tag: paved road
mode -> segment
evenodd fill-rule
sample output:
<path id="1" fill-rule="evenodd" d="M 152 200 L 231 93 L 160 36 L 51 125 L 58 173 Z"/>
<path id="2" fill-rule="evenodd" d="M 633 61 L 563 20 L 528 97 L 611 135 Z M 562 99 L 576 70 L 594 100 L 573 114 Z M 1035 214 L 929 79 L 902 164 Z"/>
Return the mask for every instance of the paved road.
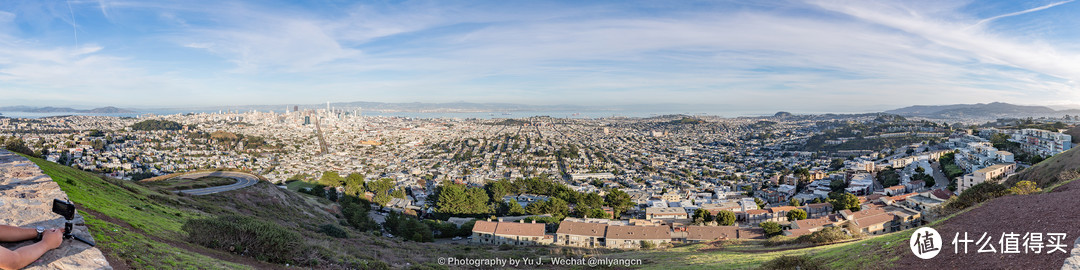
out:
<path id="1" fill-rule="evenodd" d="M 933 162 L 932 165 L 933 171 L 932 175 L 935 180 L 935 185 L 931 188 L 935 189 L 939 189 L 946 188 L 949 184 L 949 179 L 944 175 L 942 167 L 939 162 Z"/>
<path id="2" fill-rule="evenodd" d="M 178 191 L 190 195 L 205 195 L 247 187 L 255 184 L 260 180 L 255 176 L 247 173 L 224 171 L 216 171 L 214 172 L 200 172 L 182 175 L 177 178 L 186 179 L 195 179 L 205 177 L 219 177 L 237 179 L 236 183 L 228 185 Z"/>

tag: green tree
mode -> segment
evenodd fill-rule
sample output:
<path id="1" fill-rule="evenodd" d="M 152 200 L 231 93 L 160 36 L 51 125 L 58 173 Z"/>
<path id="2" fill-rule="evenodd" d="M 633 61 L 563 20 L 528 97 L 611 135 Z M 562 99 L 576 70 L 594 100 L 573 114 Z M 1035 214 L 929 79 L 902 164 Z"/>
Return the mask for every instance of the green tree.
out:
<path id="1" fill-rule="evenodd" d="M 883 171 L 878 174 L 878 179 L 884 187 L 889 187 L 899 185 L 900 181 L 900 174 L 894 169 L 888 169 Z"/>
<path id="2" fill-rule="evenodd" d="M 807 218 L 807 212 L 801 209 L 795 209 L 791 211 L 789 211 L 786 215 L 789 221 L 802 220 Z"/>
<path id="3" fill-rule="evenodd" d="M 20 139 L 15 138 L 6 140 L 4 148 L 8 150 L 30 156 L 37 157 L 33 150 L 26 146 L 24 142 Z"/>
<path id="4" fill-rule="evenodd" d="M 710 212 L 704 209 L 699 208 L 694 211 L 692 218 L 692 220 L 697 224 L 701 224 L 715 220 L 714 219 L 714 218 Z"/>
<path id="5" fill-rule="evenodd" d="M 406 198 L 406 194 L 403 189 L 398 188 L 400 189 L 395 189 L 391 194 L 392 197 L 394 198 L 398 198 L 402 199 Z"/>
<path id="6" fill-rule="evenodd" d="M 763 222 L 758 225 L 763 229 L 765 234 L 769 237 L 781 234 L 782 230 L 781 225 L 775 222 L 770 221 L 768 222 Z"/>
<path id="7" fill-rule="evenodd" d="M 518 216 L 527 214 L 525 210 L 516 200 L 512 199 L 508 202 L 504 203 L 508 205 L 508 209 L 507 214 L 513 216 Z"/>
<path id="8" fill-rule="evenodd" d="M 550 214 L 556 217 L 566 217 L 569 212 L 569 208 L 567 203 L 561 199 L 552 197 L 548 200 L 530 203 L 525 209 L 529 214 L 537 215 L 546 214 Z"/>
<path id="9" fill-rule="evenodd" d="M 333 188 L 330 188 L 332 189 L 326 191 L 326 198 L 331 201 L 333 202 L 337 202 L 339 198 L 337 190 Z"/>
<path id="10" fill-rule="evenodd" d="M 385 206 L 392 198 L 389 194 L 390 190 L 393 188 L 394 184 L 393 180 L 388 178 L 383 178 L 378 180 L 369 182 L 366 182 L 367 190 L 371 191 L 374 195 L 373 200 L 377 204 Z"/>
<path id="11" fill-rule="evenodd" d="M 575 217 L 601 218 L 610 218 L 610 215 L 601 208 L 593 208 L 586 206 L 580 206 L 575 209 Z"/>
<path id="12" fill-rule="evenodd" d="M 757 205 L 759 209 L 764 209 L 765 207 L 765 202 L 759 198 L 755 197 L 754 200 L 755 204 Z"/>
<path id="13" fill-rule="evenodd" d="M 312 176 L 306 173 L 298 173 L 288 178 L 287 181 L 305 181 Z"/>
<path id="14" fill-rule="evenodd" d="M 829 186 L 832 192 L 840 192 L 847 188 L 848 184 L 844 180 L 840 179 L 835 179 L 830 182 Z"/>
<path id="15" fill-rule="evenodd" d="M 356 172 L 348 174 L 344 179 L 345 194 L 356 196 L 360 196 L 365 190 L 364 176 Z"/>
<path id="16" fill-rule="evenodd" d="M 370 210 L 370 202 L 356 197 L 347 195 L 339 200 L 342 210 L 342 214 L 349 225 L 361 231 L 376 229 L 378 225 L 368 214 Z"/>
<path id="17" fill-rule="evenodd" d="M 791 198 L 789 201 L 789 205 L 792 206 L 798 207 L 802 205 L 802 203 L 798 200 L 794 198 Z"/>
<path id="18" fill-rule="evenodd" d="M 507 195 L 515 195 L 519 194 L 518 187 L 515 183 L 508 179 L 503 179 L 496 181 L 490 182 L 485 185 L 485 189 L 487 189 L 491 198 L 497 200 Z"/>
<path id="19" fill-rule="evenodd" d="M 344 179 L 337 172 L 331 171 L 325 171 L 322 175 L 319 181 L 320 184 L 327 186 L 333 187 L 342 186 Z"/>
<path id="20" fill-rule="evenodd" d="M 436 197 L 436 212 L 454 215 L 469 215 L 488 214 L 492 212 L 488 204 L 489 200 L 487 192 L 480 188 L 473 188 L 460 184 L 456 184 L 446 180 L 439 188 Z"/>
<path id="21" fill-rule="evenodd" d="M 156 130 L 179 130 L 183 128 L 183 125 L 177 122 L 165 120 L 145 120 L 135 123 L 130 127 L 134 130 L 141 130 L 145 131 Z"/>
<path id="22" fill-rule="evenodd" d="M 793 172 L 794 175 L 805 181 L 805 180 L 809 180 L 810 176 L 809 169 L 800 167 L 797 167 Z"/>
<path id="23" fill-rule="evenodd" d="M 400 236 L 404 239 L 419 242 L 431 242 L 434 240 L 433 231 L 427 224 L 410 216 L 391 211 L 391 213 L 387 216 L 383 226 L 386 231 L 394 235 Z"/>
<path id="24" fill-rule="evenodd" d="M 722 226 L 730 226 L 735 224 L 736 219 L 736 215 L 732 211 L 726 210 L 722 210 L 716 215 L 715 220 Z"/>
<path id="25" fill-rule="evenodd" d="M 612 189 L 607 192 L 604 198 L 607 206 L 612 207 L 614 211 L 614 218 L 617 218 L 631 208 L 634 204 L 629 194 L 623 191 L 616 189 Z"/>
<path id="26" fill-rule="evenodd" d="M 605 202 L 603 197 L 595 193 L 589 193 L 581 195 L 577 205 L 580 206 L 586 206 L 590 208 L 599 208 L 603 207 Z"/>
<path id="27" fill-rule="evenodd" d="M 831 171 L 835 171 L 839 170 L 844 167 L 844 161 L 843 159 L 835 158 L 837 159 L 832 159 L 829 166 L 829 170 Z"/>
<path id="28" fill-rule="evenodd" d="M 836 211 L 847 209 L 851 211 L 860 211 L 861 207 L 858 197 L 853 194 L 844 192 L 846 193 L 833 193 L 833 198 L 830 198 L 830 202 L 833 206 L 833 209 Z"/>

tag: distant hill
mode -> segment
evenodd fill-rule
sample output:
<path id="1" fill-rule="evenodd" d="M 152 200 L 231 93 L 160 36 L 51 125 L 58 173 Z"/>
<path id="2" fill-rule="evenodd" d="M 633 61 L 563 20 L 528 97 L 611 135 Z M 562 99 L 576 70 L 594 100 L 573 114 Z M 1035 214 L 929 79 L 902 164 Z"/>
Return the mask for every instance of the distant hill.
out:
<path id="1" fill-rule="evenodd" d="M 86 113 L 134 113 L 135 111 L 120 108 L 109 106 L 107 107 L 97 108 L 89 110 L 83 111 Z"/>
<path id="2" fill-rule="evenodd" d="M 40 107 L 18 106 L 8 106 L 4 107 L 0 107 L 0 111 L 20 112 L 39 113 L 91 113 L 95 114 L 102 113 L 100 114 L 109 113 L 135 113 L 135 111 L 109 106 L 110 107 L 104 107 L 86 110 L 75 109 L 66 107 Z"/>
<path id="3" fill-rule="evenodd" d="M 999 102 L 990 103 L 942 105 L 919 105 L 886 111 L 883 113 L 895 114 L 905 116 L 916 116 L 936 118 L 975 118 L 998 117 L 1017 117 L 1040 116 L 1062 114 L 1066 114 L 1068 111 L 1058 111 L 1048 107 L 1042 106 L 1033 106 L 1017 105 Z"/>

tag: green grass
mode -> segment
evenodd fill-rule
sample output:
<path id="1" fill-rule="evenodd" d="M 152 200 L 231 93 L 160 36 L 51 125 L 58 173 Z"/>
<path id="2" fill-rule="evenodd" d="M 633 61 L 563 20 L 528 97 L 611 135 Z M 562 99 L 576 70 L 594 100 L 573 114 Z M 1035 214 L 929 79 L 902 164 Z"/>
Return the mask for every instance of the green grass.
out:
<path id="1" fill-rule="evenodd" d="M 1069 180 L 1065 181 L 1061 181 L 1053 184 L 1045 188 L 1043 188 L 1042 193 L 1049 193 L 1053 191 L 1055 189 L 1076 180 L 1080 179 L 1080 178 L 1076 178 Z"/>
<path id="2" fill-rule="evenodd" d="M 96 218 L 82 211 L 82 215 L 95 240 L 108 256 L 124 261 L 130 268 L 138 269 L 249 269 L 250 267 L 216 259 L 193 251 L 183 249 L 152 239 L 146 235 L 153 235 L 158 238 L 177 240 L 184 236 L 180 228 L 184 220 L 202 215 L 159 204 L 155 201 L 163 197 L 176 195 L 160 193 L 133 183 L 114 179 L 105 179 L 93 174 L 36 158 L 27 157 L 35 163 L 67 193 L 69 199 L 82 207 L 126 223 L 139 231 L 134 231 L 117 224 Z"/>
<path id="3" fill-rule="evenodd" d="M 170 191 L 202 188 L 226 185 L 232 184 L 237 182 L 237 180 L 230 178 L 208 176 L 196 179 L 182 179 L 176 178 L 165 180 L 146 182 L 140 184 L 159 190 L 166 190 Z"/>
<path id="4" fill-rule="evenodd" d="M 641 269 L 744 269 L 757 267 L 763 263 L 784 256 L 795 256 L 811 254 L 852 245 L 858 242 L 852 242 L 806 248 L 767 252 L 748 252 L 760 248 L 759 240 L 727 245 L 723 250 L 706 250 L 710 247 L 705 244 L 698 244 L 659 250 L 626 252 L 600 256 L 607 258 L 634 259 L 642 259 L 645 264 L 640 266 Z"/>
<path id="5" fill-rule="evenodd" d="M 98 246 L 111 252 L 113 257 L 125 261 L 128 266 L 137 269 L 249 269 L 252 267 L 214 259 L 203 255 L 176 248 L 167 244 L 155 241 L 141 234 L 128 231 L 127 229 L 112 223 L 91 218 L 84 213 L 83 215 Z"/>
<path id="6" fill-rule="evenodd" d="M 1058 179 L 1061 172 L 1068 171 L 1075 171 L 1080 169 L 1080 147 L 1074 147 L 1074 148 L 1048 158 L 1037 164 L 1022 170 L 1005 182 L 1009 186 L 1013 186 L 1016 182 L 1026 180 L 1035 182 L 1042 188 L 1046 188 L 1060 186 L 1060 183 L 1068 181 L 1072 179 Z"/>
<path id="7" fill-rule="evenodd" d="M 65 191 L 70 199 L 84 207 L 128 223 L 133 227 L 155 235 L 168 238 L 180 236 L 180 225 L 186 220 L 200 215 L 155 203 L 158 197 L 177 196 L 168 192 L 158 192 L 131 182 L 113 179 L 104 179 L 94 174 L 86 172 L 36 158 L 30 158 Z"/>

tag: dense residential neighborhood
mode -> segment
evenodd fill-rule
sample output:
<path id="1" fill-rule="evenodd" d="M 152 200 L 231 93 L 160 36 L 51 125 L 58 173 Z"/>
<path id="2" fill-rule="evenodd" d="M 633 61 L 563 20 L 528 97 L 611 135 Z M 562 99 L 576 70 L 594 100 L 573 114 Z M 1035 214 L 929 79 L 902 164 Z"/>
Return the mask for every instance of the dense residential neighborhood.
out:
<path id="1" fill-rule="evenodd" d="M 762 239 L 777 235 L 796 237 L 837 228 L 850 235 L 877 235 L 917 227 L 944 202 L 979 183 L 997 181 L 1031 165 L 1031 160 L 1054 155 L 1072 147 L 1072 136 L 1048 130 L 941 123 L 883 114 L 828 116 L 716 117 L 675 115 L 646 118 L 619 117 L 590 119 L 535 117 L 517 119 L 431 118 L 364 116 L 359 109 L 328 109 L 284 112 L 230 111 L 130 118 L 74 116 L 27 119 L 0 118 L 0 133 L 10 142 L 18 141 L 48 160 L 119 178 L 134 180 L 194 170 L 233 168 L 260 174 L 283 187 L 335 200 L 347 196 L 362 197 L 380 210 L 370 214 L 378 222 L 387 219 L 375 213 L 394 212 L 421 219 L 447 220 L 460 228 L 472 223 L 470 242 L 479 244 L 536 245 L 631 249 L 727 239 Z"/>

